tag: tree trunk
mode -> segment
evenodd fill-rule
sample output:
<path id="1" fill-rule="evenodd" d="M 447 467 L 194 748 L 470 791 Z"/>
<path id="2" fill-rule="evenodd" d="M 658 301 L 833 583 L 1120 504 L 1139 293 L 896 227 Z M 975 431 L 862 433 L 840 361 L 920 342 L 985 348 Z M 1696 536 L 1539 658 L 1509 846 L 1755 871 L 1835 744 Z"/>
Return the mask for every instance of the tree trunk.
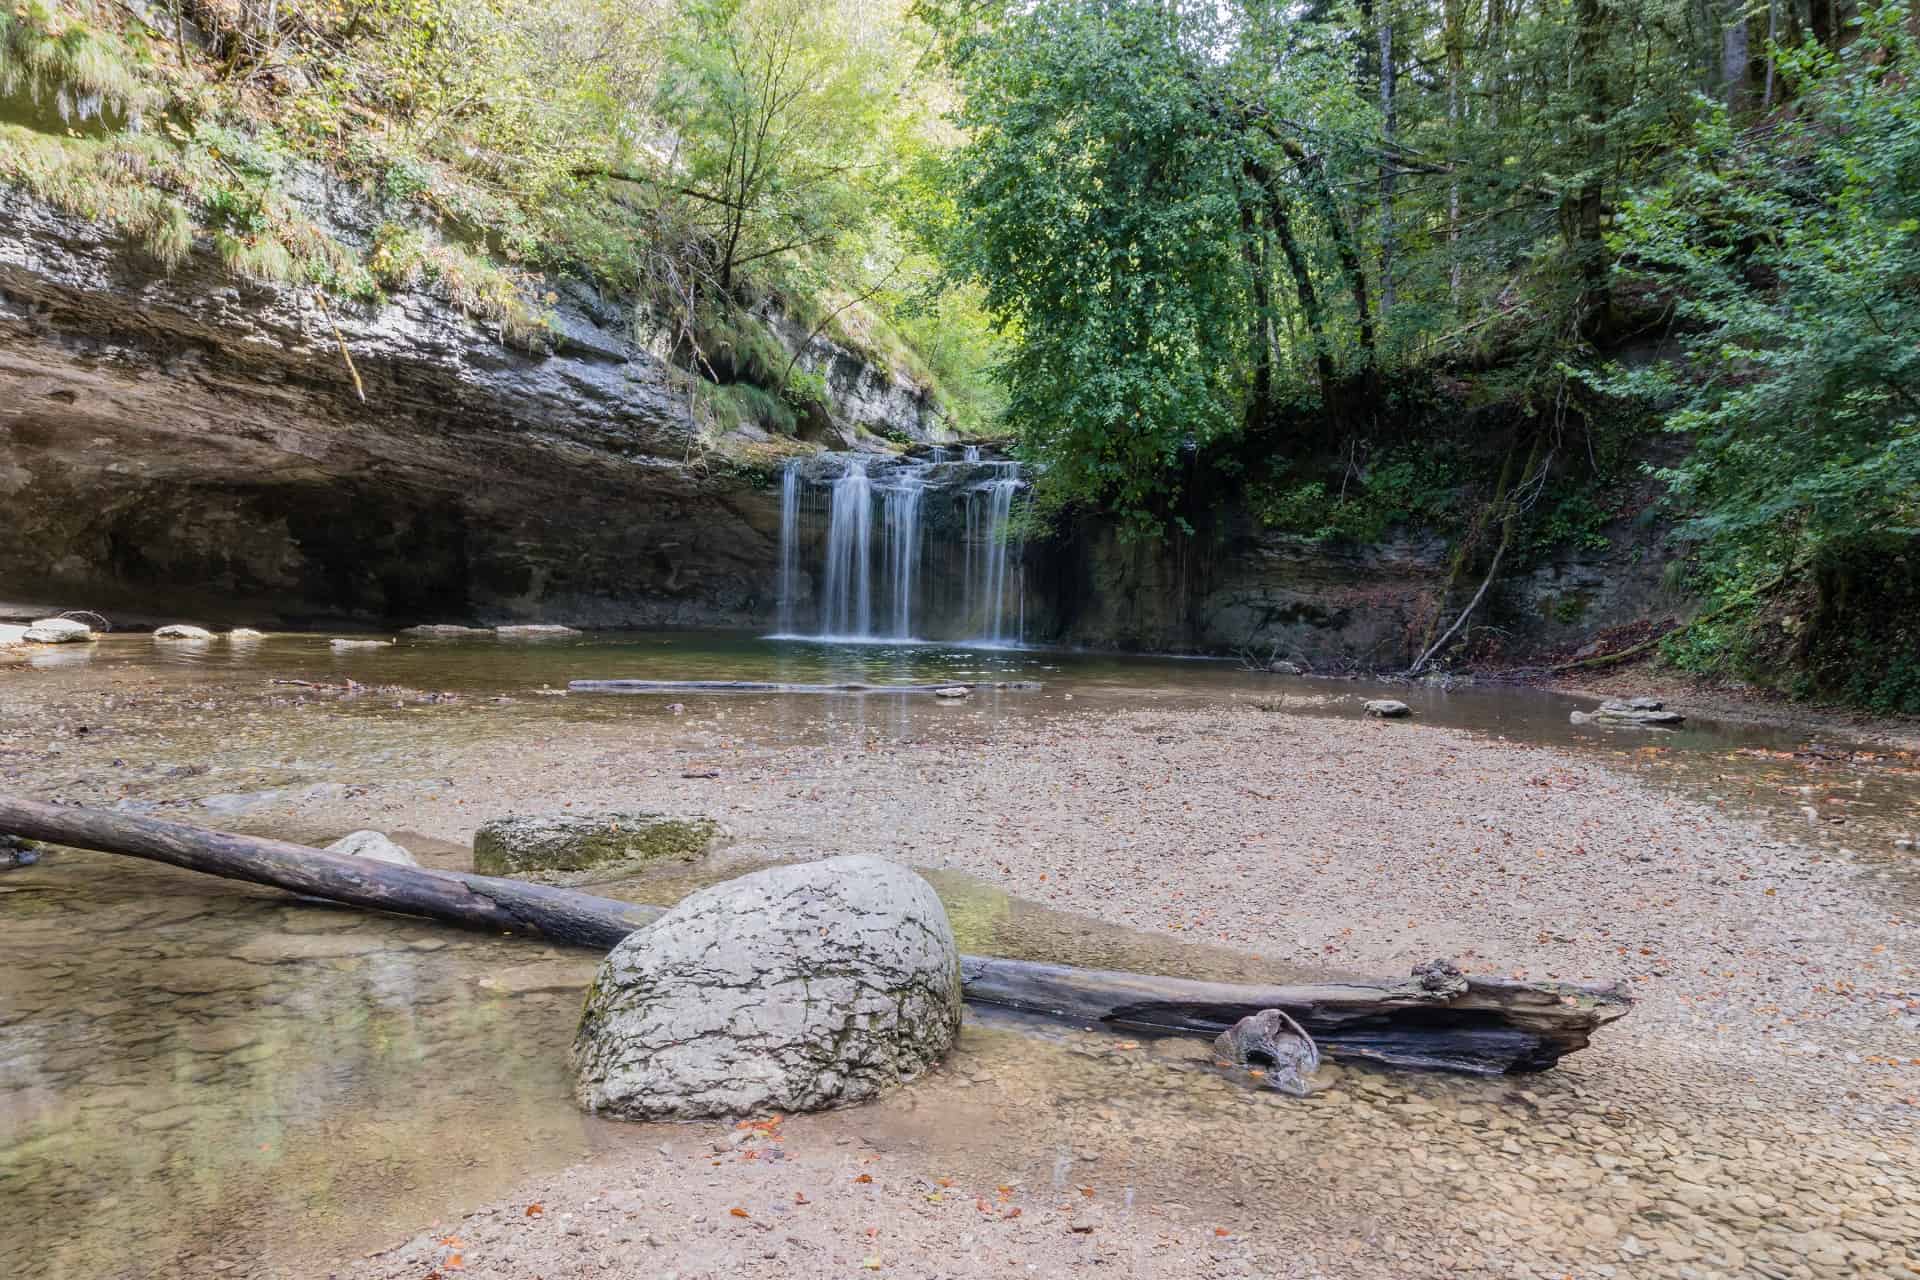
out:
<path id="1" fill-rule="evenodd" d="M 1378 87 L 1384 145 L 1379 167 L 1380 217 L 1379 287 L 1378 315 L 1382 328 L 1386 327 L 1396 299 L 1392 272 L 1395 246 L 1394 199 L 1396 155 L 1396 75 L 1391 8 L 1387 0 L 1380 0 L 1375 9 L 1378 17 L 1379 79 Z"/>
<path id="2" fill-rule="evenodd" d="M 1610 327 L 1612 304 L 1609 276 L 1610 263 L 1604 243 L 1604 196 L 1610 150 L 1607 129 L 1612 110 L 1610 78 L 1606 62 L 1613 23 L 1612 10 L 1605 0 L 1575 0 L 1577 75 L 1580 89 L 1585 171 L 1565 213 L 1576 269 L 1582 281 L 1577 324 L 1584 336 L 1595 337 Z"/>
<path id="3" fill-rule="evenodd" d="M 1466 42 L 1464 0 L 1446 0 L 1444 37 L 1447 72 L 1447 90 L 1446 109 L 1453 159 L 1448 191 L 1448 239 L 1451 261 L 1449 271 L 1449 299 L 1457 315 L 1461 300 L 1463 266 L 1459 254 L 1461 207 L 1461 192 L 1458 172 L 1464 161 L 1464 118 L 1462 83 L 1465 76 L 1465 48 Z"/>
<path id="4" fill-rule="evenodd" d="M 1281 1007 L 1310 1029 L 1328 1055 L 1404 1067 L 1496 1074 L 1539 1071 L 1588 1044 L 1593 1031 L 1630 1011 L 1631 999 L 1618 989 L 1572 984 L 1537 984 L 1467 977 L 1441 969 L 1405 982 L 1262 986 L 1214 983 L 964 955 L 962 962 L 963 995 L 972 1002 L 1138 1031 L 1213 1036 L 1252 1012 Z M 0 833 L 129 856 L 355 905 L 502 932 L 537 932 L 555 942 L 603 950 L 662 915 L 664 910 L 521 881 L 381 863 L 278 841 L 76 806 L 58 806 L 0 795 Z"/>
<path id="5" fill-rule="evenodd" d="M 1746 0 L 1726 0 L 1725 25 L 1723 29 L 1721 75 L 1724 98 L 1730 112 L 1737 115 L 1749 106 L 1749 32 Z"/>
<path id="6" fill-rule="evenodd" d="M 1081 969 L 1040 963 L 968 956 L 962 961 L 963 989 L 972 1002 L 1103 1024 L 1121 1029 L 1213 1037 L 1242 1018 L 1269 1008 L 1282 1008 L 1307 1028 L 1328 1056 L 1475 1074 L 1508 1074 L 1548 1069 L 1562 1056 L 1586 1046 L 1593 1031 L 1630 1011 L 1631 999 L 1615 989 L 1462 977 L 1449 989 L 1433 990 L 1416 978 L 1403 982 L 1338 983 L 1263 987 Z"/>

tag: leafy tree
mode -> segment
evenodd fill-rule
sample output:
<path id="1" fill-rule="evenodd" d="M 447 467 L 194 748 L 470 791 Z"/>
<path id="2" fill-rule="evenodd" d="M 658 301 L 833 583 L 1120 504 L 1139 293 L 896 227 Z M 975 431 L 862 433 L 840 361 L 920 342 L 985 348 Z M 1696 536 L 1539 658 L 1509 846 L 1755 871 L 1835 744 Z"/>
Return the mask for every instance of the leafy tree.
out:
<path id="1" fill-rule="evenodd" d="M 1615 246 L 1623 256 L 1622 278 L 1670 295 L 1680 330 L 1681 359 L 1628 372 L 1615 369 L 1605 386 L 1670 405 L 1665 424 L 1693 442 L 1687 459 L 1664 473 L 1690 519 L 1680 532 L 1698 546 L 1706 586 L 1723 601 L 1737 601 L 1811 574 L 1871 599 L 1857 579 L 1894 577 L 1920 534 L 1920 93 L 1907 71 L 1919 53 L 1905 4 L 1889 3 L 1865 11 L 1857 38 L 1835 50 L 1810 41 L 1779 56 L 1778 71 L 1796 103 L 1792 113 L 1741 131 L 1722 109 L 1711 111 L 1668 182 L 1625 209 Z"/>

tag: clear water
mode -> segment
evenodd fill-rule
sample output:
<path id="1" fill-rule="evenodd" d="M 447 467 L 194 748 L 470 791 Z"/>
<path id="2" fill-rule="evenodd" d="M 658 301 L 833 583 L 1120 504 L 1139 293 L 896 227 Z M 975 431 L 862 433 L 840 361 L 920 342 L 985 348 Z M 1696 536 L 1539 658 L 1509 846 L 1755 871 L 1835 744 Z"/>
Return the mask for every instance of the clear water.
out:
<path id="1" fill-rule="evenodd" d="M 87 1280 L 103 1277 L 323 1274 L 326 1260 L 381 1245 L 635 1132 L 589 1123 L 570 1103 L 564 1051 L 595 956 L 294 901 L 284 895 L 100 855 L 64 854 L 0 880 L 0 1275 Z M 465 743 L 514 739 L 537 770 L 541 737 L 588 725 L 630 744 L 638 768 L 672 725 L 664 699 L 549 695 L 578 678 L 746 679 L 812 683 L 1039 682 L 1038 690 L 984 689 L 959 710 L 914 697 L 675 695 L 695 715 L 724 713 L 730 732 L 761 745 L 915 738 L 961 714 L 984 737 L 1013 722 L 1093 716 L 1128 707 L 1256 704 L 1351 717 L 1358 699 L 1389 692 L 1427 721 L 1597 753 L 1682 789 L 1798 824 L 1810 777 L 1843 799 L 1849 825 L 1809 827 L 1813 839 L 1843 845 L 1911 819 L 1920 789 L 1910 767 L 1837 761 L 1810 776 L 1796 735 L 1699 723 L 1659 736 L 1569 726 L 1574 701 L 1530 690 L 1386 688 L 1356 682 L 1279 680 L 1222 663 L 910 644 L 776 643 L 752 636 L 655 633 L 524 642 L 403 640 L 389 649 L 332 652 L 324 636 L 274 636 L 254 645 L 162 645 L 125 635 L 0 666 L 0 778 L 8 788 L 50 795 L 137 773 L 122 793 L 135 808 L 200 795 L 198 819 L 314 842 L 342 834 L 289 822 L 274 801 L 394 768 L 459 770 Z M 1456 1117 L 1509 1100 L 1510 1083 L 1354 1077 L 1312 1113 L 1283 1109 L 1176 1043 L 1132 1049 L 1047 1027 L 974 1020 L 941 1077 L 836 1124 L 861 1125 L 932 1153 L 947 1166 L 1083 1180 L 1165 1200 L 1197 1186 L 1232 1199 L 1250 1221 L 1302 1195 L 1290 1163 L 1317 1169 L 1307 1195 L 1330 1206 L 1428 1176 L 1402 1158 L 1462 1161 L 1461 1179 L 1521 1162 L 1546 1187 L 1563 1154 L 1542 1130 L 1503 1130 Z M 950 873 L 932 873 L 967 950 L 1102 966 L 1243 979 L 1300 977 L 1267 963 L 1059 914 Z M 1746 1159 L 1810 1178 L 1814 1156 L 1768 1122 L 1746 1131 L 1630 1082 L 1598 1106 L 1577 1061 L 1528 1087 L 1532 1105 L 1596 1135 L 1680 1133 L 1695 1152 L 1726 1152 L 1718 1178 L 1739 1183 Z M 639 901 L 669 902 L 714 876 L 702 868 L 597 887 Z M 461 865 L 464 848 L 397 831 L 431 865 Z M 1659 1161 L 1623 1174 L 1657 1190 Z M 1017 1136 L 996 1120 L 1013 1111 L 1026 1117 Z"/>

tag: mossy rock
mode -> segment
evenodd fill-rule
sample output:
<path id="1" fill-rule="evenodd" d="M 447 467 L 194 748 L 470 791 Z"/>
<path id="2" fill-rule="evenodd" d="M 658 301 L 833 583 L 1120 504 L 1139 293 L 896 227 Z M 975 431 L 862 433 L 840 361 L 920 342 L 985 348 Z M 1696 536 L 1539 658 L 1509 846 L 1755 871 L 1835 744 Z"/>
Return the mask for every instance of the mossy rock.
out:
<path id="1" fill-rule="evenodd" d="M 511 816 L 488 821 L 477 830 L 473 844 L 474 868 L 477 873 L 520 877 L 583 872 L 618 864 L 644 864 L 670 860 L 692 861 L 706 854 L 724 834 L 720 824 L 710 818 L 675 818 L 648 812 Z"/>

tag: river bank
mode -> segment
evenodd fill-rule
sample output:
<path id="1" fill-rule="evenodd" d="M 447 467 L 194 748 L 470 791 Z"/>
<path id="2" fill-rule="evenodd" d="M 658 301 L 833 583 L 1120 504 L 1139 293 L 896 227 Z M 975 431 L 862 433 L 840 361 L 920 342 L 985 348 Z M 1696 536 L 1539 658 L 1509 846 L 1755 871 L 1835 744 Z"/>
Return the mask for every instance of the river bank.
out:
<path id="1" fill-rule="evenodd" d="M 560 1059 L 593 957 L 285 902 L 164 869 L 142 869 L 117 907 L 108 887 L 125 863 L 88 854 L 14 872 L 0 1013 L 45 1046 L 6 1066 L 0 1194 L 30 1210 L 22 1176 L 57 1182 L 59 1103 L 97 1066 L 53 1054 L 67 1004 L 91 1005 L 90 977 L 113 946 L 166 949 L 116 974 L 115 996 L 145 1008 L 200 1003 L 191 1028 L 155 1025 L 153 1014 L 97 1024 L 93 1061 L 119 1054 L 159 1063 L 184 1114 L 137 1126 L 133 1144 L 193 1163 L 224 1159 L 210 1117 L 223 1106 L 247 1115 L 255 1178 L 292 1180 L 344 1143 L 370 1160 L 391 1140 L 354 1126 L 357 1093 L 305 1121 L 269 1094 L 326 1067 L 230 1049 L 215 1098 L 180 1074 L 173 1039 L 285 1013 L 286 1034 L 343 981 L 378 994 L 390 1019 L 357 1067 L 369 1084 L 406 1095 L 421 1155 L 355 1179 L 351 1214 L 336 1220 L 296 1194 L 278 1213 L 334 1225 L 305 1232 L 221 1200 L 235 1222 L 107 1266 L 90 1238 L 50 1252 L 45 1228 L 17 1246 L 73 1260 L 49 1275 L 1069 1274 L 1130 1265 L 1140 1275 L 1898 1275 L 1919 1235 L 1920 1037 L 1911 862 L 1877 836 L 1915 792 L 1896 767 L 1773 759 L 1740 737 L 1572 736 L 1563 704 L 1526 690 L 1422 696 L 1413 723 L 1366 721 L 1344 682 L 1278 680 L 1205 664 L 1074 667 L 1056 659 L 1040 690 L 979 695 L 955 707 L 911 700 L 537 697 L 558 663 L 624 675 L 626 659 L 602 647 L 528 667 L 412 667 L 406 654 L 338 658 L 302 650 L 274 669 L 400 682 L 358 694 L 270 685 L 266 669 L 213 665 L 161 668 L 131 657 L 0 681 L 0 711 L 35 725 L 0 756 L 8 789 L 318 842 L 358 826 L 392 831 L 431 864 L 455 865 L 485 818 L 510 810 L 637 808 L 712 815 L 733 843 L 709 864 L 599 889 L 653 902 L 756 864 L 847 852 L 877 853 L 928 870 L 968 946 L 1087 964 L 1244 976 L 1399 972 L 1436 954 L 1466 969 L 1629 982 L 1640 1005 L 1592 1047 L 1542 1076 L 1496 1081 L 1333 1070 L 1302 1104 L 1219 1072 L 1184 1042 L 1138 1042 L 972 1018 L 942 1071 L 870 1108 L 796 1120 L 780 1136 L 728 1127 L 587 1126 L 510 1154 L 521 1115 L 490 1098 L 481 1055 L 511 1055 L 515 1105 L 541 1134 L 571 1115 Z M 171 893 L 202 895 L 227 930 L 166 922 Z M 248 978 L 239 994 L 171 995 L 207 967 Z M 342 998 L 334 1054 L 358 1045 L 352 988 Z M 1783 775 L 1817 792 L 1768 815 Z M 647 661 L 697 673 L 685 652 Z M 1800 816 L 1803 799 L 1847 824 Z M 436 1111 L 453 1084 L 466 1110 Z"/>

